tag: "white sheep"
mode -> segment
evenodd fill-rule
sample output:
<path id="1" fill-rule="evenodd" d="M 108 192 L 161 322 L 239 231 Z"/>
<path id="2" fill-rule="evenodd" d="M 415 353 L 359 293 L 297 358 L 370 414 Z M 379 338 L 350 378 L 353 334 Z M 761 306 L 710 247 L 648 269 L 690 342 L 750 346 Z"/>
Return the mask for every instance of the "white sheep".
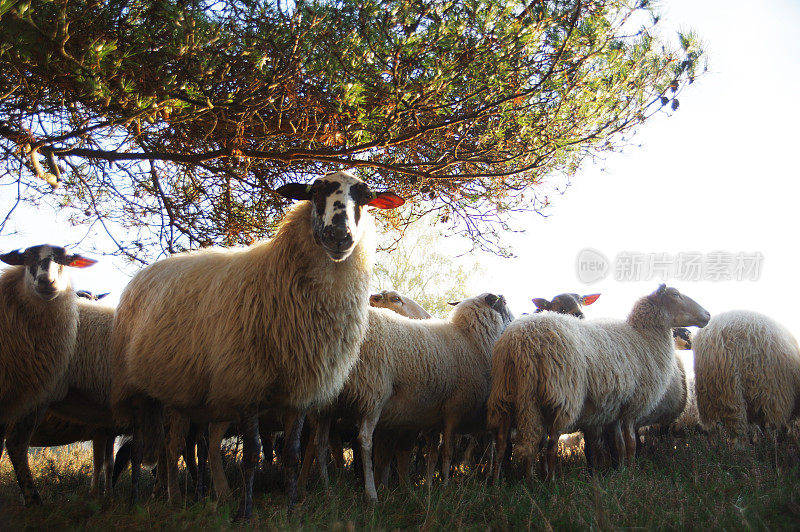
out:
<path id="1" fill-rule="evenodd" d="M 383 290 L 370 296 L 369 301 L 371 307 L 390 309 L 401 315 L 414 319 L 431 319 L 432 317 L 424 308 L 415 301 L 409 297 L 401 294 L 394 290 Z"/>
<path id="2" fill-rule="evenodd" d="M 549 478 L 554 472 L 558 438 L 563 433 L 581 429 L 588 440 L 596 441 L 603 430 L 612 430 L 618 456 L 626 455 L 629 462 L 633 459 L 635 448 L 634 428 L 637 420 L 653 409 L 666 388 L 668 371 L 675 357 L 671 329 L 678 326 L 705 325 L 710 317 L 707 311 L 675 289 L 661 285 L 655 292 L 638 300 L 626 320 L 581 320 L 574 317 L 553 313 L 536 314 L 522 317 L 510 325 L 496 343 L 492 360 L 492 386 L 488 406 L 488 426 L 496 432 L 497 458 L 492 479 L 497 482 L 512 424 L 516 421 L 518 439 L 515 449 L 526 464 L 526 476 L 530 476 L 532 458 L 542 437 L 548 437 L 544 472 Z M 587 464 L 592 467 L 591 457 L 587 455 Z"/>
<path id="3" fill-rule="evenodd" d="M 111 485 L 110 480 L 113 468 L 113 458 L 109 461 L 108 438 L 112 447 L 116 433 L 114 420 L 110 409 L 111 381 L 111 335 L 115 309 L 81 297 L 77 302 L 79 321 L 74 351 L 66 371 L 60 378 L 55 393 L 40 405 L 40 410 L 45 409 L 63 419 L 77 424 L 92 427 L 95 434 L 91 439 L 96 440 L 94 461 L 105 469 L 105 490 L 110 493 Z M 8 439 L 18 443 L 27 458 L 28 440 L 38 428 L 40 415 L 30 423 L 23 420 L 8 426 Z M 32 478 L 26 478 L 29 470 L 26 466 L 21 474 L 21 482 L 33 484 Z M 99 491 L 97 471 L 93 479 L 91 493 L 96 495 Z"/>
<path id="4" fill-rule="evenodd" d="M 376 428 L 413 437 L 420 431 L 443 432 L 442 457 L 443 473 L 446 479 L 452 455 L 453 436 L 458 430 L 482 430 L 485 426 L 485 402 L 488 395 L 491 350 L 494 342 L 512 319 L 502 296 L 485 294 L 459 302 L 447 320 L 412 320 L 385 309 L 370 308 L 367 335 L 361 349 L 358 362 L 351 373 L 339 398 L 340 413 L 355 419 L 359 428 L 358 438 L 361 449 L 366 496 L 372 500 L 377 499 L 372 462 L 373 434 Z M 323 481 L 327 480 L 325 465 L 328 447 L 327 438 L 331 415 L 321 415 L 315 438 Z M 401 471 L 407 469 L 406 465 L 400 465 Z"/>
<path id="5" fill-rule="evenodd" d="M 243 463 L 245 471 L 245 488 L 237 517 L 249 518 L 252 512 L 252 481 L 260 456 L 257 415 L 262 407 L 286 411 L 286 440 L 284 462 L 290 506 L 295 502 L 300 432 L 306 408 L 331 402 L 338 394 L 355 361 L 366 330 L 370 274 L 374 249 L 374 224 L 367 207 L 394 208 L 404 200 L 389 192 L 374 194 L 364 182 L 345 172 L 336 172 L 317 179 L 312 185 L 286 184 L 277 192 L 292 199 L 306 200 L 287 213 L 274 238 L 242 250 L 207 250 L 180 254 L 161 260 L 139 272 L 124 290 L 118 308 L 114 332 L 114 395 L 112 403 L 120 420 L 133 424 L 132 499 L 136 500 L 144 429 L 153 430 L 150 441 L 162 442 L 159 403 L 185 413 L 198 422 L 237 421 L 243 433 Z"/>
<path id="6" fill-rule="evenodd" d="M 686 408 L 688 399 L 688 385 L 687 376 L 683 361 L 676 353 L 673 364 L 668 371 L 668 383 L 663 395 L 654 408 L 641 419 L 637 421 L 637 434 L 639 428 L 647 427 L 651 425 L 658 425 L 659 430 L 663 432 L 668 431 L 670 427 L 679 417 Z M 691 350 L 691 332 L 684 327 L 677 327 L 672 330 L 674 346 L 676 350 Z M 637 447 L 641 440 L 637 437 Z"/>
<path id="7" fill-rule="evenodd" d="M 784 327 L 769 317 L 756 312 L 739 310 L 725 312 L 715 316 L 708 326 L 694 335 L 695 384 L 700 421 L 709 428 L 718 423 L 740 436 L 746 435 L 748 423 L 755 423 L 764 428 L 787 428 L 800 414 L 800 350 L 794 336 Z"/>
<path id="8" fill-rule="evenodd" d="M 41 499 L 33 483 L 27 460 L 27 442 L 41 413 L 42 405 L 64 394 L 61 383 L 74 352 L 78 326 L 77 298 L 72 290 L 70 280 L 65 267 L 88 267 L 97 261 L 67 252 L 62 246 L 38 245 L 0 255 L 0 260 L 12 266 L 0 274 L 0 384 L 0 443 L 5 436 L 7 423 L 14 422 L 20 429 L 6 440 L 6 447 L 15 470 L 26 505 L 41 504 Z"/>

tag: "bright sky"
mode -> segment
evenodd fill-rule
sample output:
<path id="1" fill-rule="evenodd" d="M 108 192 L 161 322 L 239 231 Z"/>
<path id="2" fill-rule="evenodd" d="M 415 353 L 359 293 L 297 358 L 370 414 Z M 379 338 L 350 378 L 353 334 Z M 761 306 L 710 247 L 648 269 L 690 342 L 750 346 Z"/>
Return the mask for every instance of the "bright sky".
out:
<path id="1" fill-rule="evenodd" d="M 609 157 L 601 166 L 586 165 L 563 196 L 555 196 L 545 218 L 531 214 L 516 223 L 528 232 L 509 236 L 518 258 L 477 257 L 487 268 L 475 292 L 493 291 L 505 294 L 514 313 L 532 312 L 531 297 L 551 297 L 559 292 L 603 293 L 602 297 L 586 311 L 588 316 L 624 317 L 635 299 L 657 288 L 658 277 L 637 282 L 614 280 L 614 260 L 620 252 L 671 254 L 696 252 L 712 263 L 708 253 L 718 251 L 735 258 L 739 253 L 760 253 L 763 257 L 758 281 L 667 280 L 714 313 L 735 308 L 747 308 L 770 314 L 798 333 L 798 313 L 792 295 L 800 256 L 794 233 L 798 226 L 796 146 L 800 107 L 800 3 L 792 0 L 769 0 L 757 3 L 738 0 L 677 0 L 663 3 L 668 25 L 695 29 L 704 41 L 711 71 L 681 95 L 681 108 L 671 117 L 658 118 L 645 125 L 635 140 L 642 147 L 631 147 L 623 154 Z M 21 208 L 12 225 L 20 234 L 0 237 L 0 249 L 6 250 L 43 242 L 70 242 L 78 239 L 81 231 L 67 231 L 51 212 L 32 213 Z M 114 303 L 128 279 L 108 257 L 97 266 L 73 274 L 75 287 L 113 294 L 108 298 Z M 607 278 L 594 284 L 582 284 L 575 271 L 579 251 L 592 248 L 609 258 L 612 267 Z M 9 192 L 0 190 L 0 207 L 7 210 Z"/>

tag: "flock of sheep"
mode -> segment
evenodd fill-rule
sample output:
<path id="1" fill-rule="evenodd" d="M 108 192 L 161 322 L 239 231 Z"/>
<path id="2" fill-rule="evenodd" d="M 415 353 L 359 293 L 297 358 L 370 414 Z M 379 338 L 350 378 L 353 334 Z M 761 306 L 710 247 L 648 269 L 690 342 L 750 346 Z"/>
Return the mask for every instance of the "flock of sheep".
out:
<path id="1" fill-rule="evenodd" d="M 609 454 L 614 465 L 633 461 L 641 427 L 656 424 L 666 428 L 695 409 L 704 427 L 721 424 L 741 436 L 750 423 L 783 430 L 800 414 L 800 351 L 792 334 L 769 318 L 749 311 L 728 312 L 714 317 L 690 298 L 665 285 L 636 301 L 626 320 L 587 320 L 580 309 L 599 297 L 562 294 L 551 301 L 536 299 L 537 312 L 514 320 L 502 296 L 487 293 L 458 302 L 447 320 L 434 319 L 412 300 L 389 290 L 369 296 L 375 227 L 368 208 L 395 208 L 404 201 L 390 192 L 373 192 L 365 183 L 344 171 L 318 178 L 311 185 L 287 184 L 276 192 L 299 203 L 287 213 L 274 238 L 242 250 L 207 250 L 170 256 L 140 271 L 127 286 L 115 310 L 71 289 L 67 268 L 90 266 L 94 261 L 55 246 L 41 245 L 0 255 L 8 267 L 0 277 L 0 430 L 27 506 L 41 501 L 28 466 L 28 448 L 92 439 L 94 456 L 92 494 L 111 490 L 115 437 L 130 435 L 131 502 L 138 498 L 141 464 L 158 464 L 157 480 L 171 500 L 180 496 L 176 468 L 181 454 L 196 477 L 196 495 L 203 496 L 210 481 L 219 497 L 230 494 L 219 448 L 224 437 L 238 434 L 242 440 L 243 490 L 237 518 L 251 517 L 253 480 L 264 442 L 271 461 L 273 433 L 283 432 L 282 463 L 290 509 L 315 462 L 325 485 L 330 454 L 340 463 L 343 434 L 354 433 L 354 457 L 361 465 L 367 498 L 377 499 L 376 483 L 387 480 L 393 459 L 401 481 L 407 481 L 414 448 L 426 461 L 426 479 L 431 482 L 441 456 L 441 480 L 447 483 L 458 438 L 465 436 L 491 450 L 492 481 L 514 460 L 530 476 L 538 454 L 545 478 L 556 474 L 558 442 L 561 434 L 582 431 L 590 473 L 601 453 Z M 688 378 L 674 348 L 690 326 L 701 327 L 694 336 L 695 382 Z M 300 455 L 304 422 L 308 436 L 303 460 Z"/>

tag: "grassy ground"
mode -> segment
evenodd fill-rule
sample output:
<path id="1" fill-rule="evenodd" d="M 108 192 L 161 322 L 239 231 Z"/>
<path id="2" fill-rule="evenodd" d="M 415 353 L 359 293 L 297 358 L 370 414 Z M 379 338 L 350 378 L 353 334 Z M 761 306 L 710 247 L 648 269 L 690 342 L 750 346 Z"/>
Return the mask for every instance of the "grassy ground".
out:
<path id="1" fill-rule="evenodd" d="M 293 516 L 288 518 L 277 471 L 270 468 L 256 476 L 255 517 L 245 526 L 257 529 L 421 529 L 432 530 L 473 529 L 514 530 L 531 528 L 549 530 L 640 528 L 654 529 L 800 529 L 800 461 L 792 444 L 781 444 L 777 450 L 768 442 L 738 450 L 707 441 L 704 436 L 693 435 L 670 446 L 662 442 L 647 450 L 634 467 L 605 471 L 593 479 L 584 473 L 582 452 L 563 457 L 560 474 L 554 482 L 526 484 L 511 477 L 496 487 L 489 487 L 477 471 L 459 473 L 447 487 L 435 481 L 432 488 L 421 484 L 411 488 L 379 489 L 379 501 L 375 506 L 363 502 L 361 487 L 350 470 L 334 477 L 331 492 L 324 494 L 314 482 Z M 25 510 L 7 456 L 0 462 L 0 530 L 47 529 L 129 530 L 134 529 L 228 529 L 236 502 L 169 505 L 161 500 L 151 500 L 132 510 L 127 506 L 128 475 L 123 477 L 112 501 L 97 501 L 88 497 L 91 452 L 74 446 L 60 451 L 43 450 L 31 457 L 32 469 L 45 506 Z M 234 487 L 240 482 L 234 466 L 228 475 Z M 150 476 L 144 473 L 145 493 L 151 488 Z"/>

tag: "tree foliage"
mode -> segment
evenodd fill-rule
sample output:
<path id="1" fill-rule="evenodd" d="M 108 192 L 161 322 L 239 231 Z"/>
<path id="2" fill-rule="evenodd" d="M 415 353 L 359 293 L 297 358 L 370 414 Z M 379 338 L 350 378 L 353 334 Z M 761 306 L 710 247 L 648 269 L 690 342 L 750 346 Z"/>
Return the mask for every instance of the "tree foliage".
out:
<path id="1" fill-rule="evenodd" d="M 702 55 L 693 35 L 682 35 L 674 51 L 657 32 L 658 17 L 645 0 L 464 0 L 327 0 L 284 2 L 273 0 L 104 0 L 0 0 L 0 183 L 26 201 L 47 200 L 56 207 L 71 209 L 75 223 L 102 224 L 124 254 L 134 258 L 205 245 L 246 243 L 270 234 L 285 205 L 272 191 L 283 183 L 342 168 L 355 168 L 375 187 L 390 187 L 412 200 L 411 206 L 390 223 L 400 224 L 431 211 L 479 244 L 491 246 L 513 210 L 541 208 L 536 186 L 548 175 L 574 172 L 583 157 L 625 144 L 635 128 L 662 109 L 677 109 L 679 92 L 695 78 Z"/>
<path id="2" fill-rule="evenodd" d="M 377 254 L 372 280 L 373 290 L 395 290 L 413 299 L 432 315 L 441 318 L 447 317 L 452 309 L 450 302 L 456 302 L 479 294 L 470 292 L 473 282 L 484 270 L 477 261 L 456 259 L 452 250 L 447 251 L 447 241 L 444 235 L 438 230 L 435 218 L 427 217 L 408 229 L 399 244 L 393 246 L 388 242 L 383 243 L 384 247 L 394 247 L 391 252 Z"/>

